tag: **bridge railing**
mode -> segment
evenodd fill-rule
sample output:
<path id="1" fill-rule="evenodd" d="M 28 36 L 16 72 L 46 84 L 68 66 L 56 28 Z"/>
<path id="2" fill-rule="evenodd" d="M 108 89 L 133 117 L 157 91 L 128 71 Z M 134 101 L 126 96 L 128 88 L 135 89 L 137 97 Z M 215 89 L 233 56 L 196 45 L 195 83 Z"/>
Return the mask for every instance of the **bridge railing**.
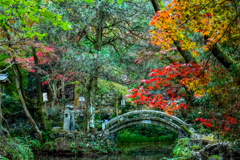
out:
<path id="1" fill-rule="evenodd" d="M 129 119 L 136 117 L 155 117 L 164 119 L 168 121 L 170 121 L 180 126 L 186 126 L 188 129 L 189 125 L 180 119 L 174 116 L 171 116 L 166 113 L 160 111 L 150 110 L 136 110 L 138 111 L 134 111 L 123 114 L 110 120 L 109 122 L 105 123 L 106 128 L 107 128 L 115 124 L 124 120 Z"/>

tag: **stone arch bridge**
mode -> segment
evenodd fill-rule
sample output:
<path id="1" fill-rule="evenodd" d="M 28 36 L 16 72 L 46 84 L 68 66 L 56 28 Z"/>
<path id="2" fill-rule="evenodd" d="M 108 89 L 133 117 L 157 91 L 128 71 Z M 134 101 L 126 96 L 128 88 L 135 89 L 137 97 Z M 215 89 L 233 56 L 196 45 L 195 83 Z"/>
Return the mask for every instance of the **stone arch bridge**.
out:
<path id="1" fill-rule="evenodd" d="M 126 113 L 114 118 L 107 122 L 103 124 L 103 130 L 106 136 L 108 134 L 110 139 L 116 140 L 117 132 L 124 128 L 128 126 L 139 124 L 148 124 L 157 125 L 162 127 L 173 131 L 177 133 L 179 138 L 188 137 L 190 136 L 192 130 L 192 132 L 194 131 L 189 124 L 186 123 L 180 119 L 174 116 L 171 116 L 166 113 L 160 111 L 150 110 L 137 110 L 139 111 L 134 111 Z"/>

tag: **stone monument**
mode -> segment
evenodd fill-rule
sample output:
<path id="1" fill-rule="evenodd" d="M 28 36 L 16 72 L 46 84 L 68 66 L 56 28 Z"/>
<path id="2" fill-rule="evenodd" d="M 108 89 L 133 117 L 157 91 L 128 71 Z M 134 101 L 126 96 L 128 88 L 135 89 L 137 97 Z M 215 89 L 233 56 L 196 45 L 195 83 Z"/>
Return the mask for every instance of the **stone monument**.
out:
<path id="1" fill-rule="evenodd" d="M 74 131 L 75 129 L 75 118 L 73 108 L 74 107 L 70 105 L 66 105 L 64 113 L 64 119 L 63 130 L 69 130 Z"/>

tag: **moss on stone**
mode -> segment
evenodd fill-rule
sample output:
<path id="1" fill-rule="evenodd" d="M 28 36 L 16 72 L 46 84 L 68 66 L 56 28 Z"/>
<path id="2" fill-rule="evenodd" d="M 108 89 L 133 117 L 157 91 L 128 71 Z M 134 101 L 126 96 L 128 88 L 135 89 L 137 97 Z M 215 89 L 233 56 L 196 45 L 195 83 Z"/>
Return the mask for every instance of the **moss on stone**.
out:
<path id="1" fill-rule="evenodd" d="M 182 125 L 180 126 L 190 135 L 194 134 L 186 127 L 187 126 Z"/>

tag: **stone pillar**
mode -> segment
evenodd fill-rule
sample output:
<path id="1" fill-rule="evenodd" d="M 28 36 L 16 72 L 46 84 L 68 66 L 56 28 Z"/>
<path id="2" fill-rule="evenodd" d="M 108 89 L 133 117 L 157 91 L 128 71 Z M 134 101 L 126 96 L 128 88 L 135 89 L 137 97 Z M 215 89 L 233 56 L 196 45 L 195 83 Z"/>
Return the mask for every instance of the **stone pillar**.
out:
<path id="1" fill-rule="evenodd" d="M 74 113 L 76 113 L 74 111 L 70 111 L 71 118 L 70 122 L 73 122 L 71 123 L 70 124 L 70 128 L 71 128 L 70 131 L 72 128 L 72 131 L 75 131 L 75 117 Z M 71 126 L 71 125 L 72 125 L 73 126 Z"/>
<path id="2" fill-rule="evenodd" d="M 105 130 L 105 122 L 103 122 L 102 125 L 102 130 Z"/>
<path id="3" fill-rule="evenodd" d="M 63 130 L 68 130 L 72 129 L 74 132 L 75 128 L 75 122 L 74 111 L 72 111 L 73 107 L 74 106 L 66 105 L 65 109 L 66 107 L 66 110 L 64 112 L 64 119 Z"/>

